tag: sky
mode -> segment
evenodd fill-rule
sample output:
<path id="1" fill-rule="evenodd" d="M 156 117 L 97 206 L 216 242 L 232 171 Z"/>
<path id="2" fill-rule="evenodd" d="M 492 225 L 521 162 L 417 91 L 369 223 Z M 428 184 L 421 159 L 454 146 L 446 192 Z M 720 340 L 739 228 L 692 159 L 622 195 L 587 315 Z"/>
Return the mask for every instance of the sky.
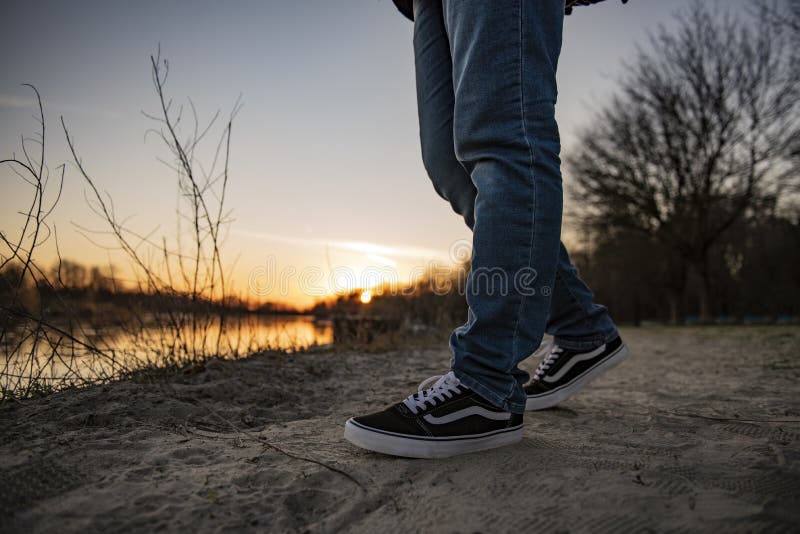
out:
<path id="1" fill-rule="evenodd" d="M 227 206 L 232 215 L 222 250 L 238 291 L 251 297 L 306 306 L 333 290 L 371 285 L 374 272 L 391 273 L 401 282 L 416 277 L 430 261 L 447 262 L 471 237 L 465 225 L 434 192 L 420 158 L 411 36 L 414 25 L 397 12 L 390 0 L 239 0 L 227 2 L 203 0 L 112 0 L 38 1 L 3 0 L 0 30 L 0 158 L 20 152 L 20 136 L 36 131 L 32 92 L 21 83 L 33 83 L 42 94 L 46 119 L 46 160 L 52 176 L 66 162 L 63 194 L 51 217 L 62 257 L 88 264 L 126 264 L 105 236 L 80 229 L 104 230 L 103 222 L 88 208 L 86 184 L 71 164 L 59 119 L 62 115 L 77 145 L 83 164 L 101 189 L 113 199 L 115 210 L 136 232 L 174 239 L 178 198 L 174 173 L 158 160 L 170 157 L 154 135 L 144 135 L 153 125 L 141 112 L 158 112 L 148 57 L 159 49 L 171 65 L 166 90 L 178 104 L 191 97 L 202 119 L 229 112 L 239 97 L 243 105 L 233 125 Z M 562 154 L 568 152 L 580 130 L 613 92 L 625 64 L 660 24 L 672 25 L 672 15 L 692 0 L 609 0 L 599 5 L 580 9 L 565 20 L 564 43 L 559 65 L 557 114 L 562 138 Z M 0 169 L 0 227 L 8 236 L 19 230 L 21 209 L 30 202 L 31 188 L 7 169 Z M 42 249 L 38 260 L 47 266 L 56 259 L 52 238 Z M 718 4 L 740 13 L 746 8 L 747 0 L 719 0 Z M 214 142 L 198 150 L 199 159 L 210 160 Z M 564 241 L 574 241 L 567 227 Z"/>

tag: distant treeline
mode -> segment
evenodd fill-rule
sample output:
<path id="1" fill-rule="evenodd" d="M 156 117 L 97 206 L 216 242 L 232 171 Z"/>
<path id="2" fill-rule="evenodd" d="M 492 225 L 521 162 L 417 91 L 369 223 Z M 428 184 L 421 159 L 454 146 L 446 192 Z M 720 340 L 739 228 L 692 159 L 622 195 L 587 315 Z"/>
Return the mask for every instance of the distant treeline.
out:
<path id="1" fill-rule="evenodd" d="M 145 289 L 121 283 L 114 274 L 114 270 L 85 265 L 69 260 L 62 260 L 52 268 L 49 278 L 50 282 L 32 281 L 30 277 L 23 278 L 21 283 L 22 268 L 18 263 L 8 262 L 0 271 L 0 302 L 5 306 L 13 305 L 28 310 L 45 310 L 50 320 L 67 319 L 77 319 L 94 324 L 102 323 L 108 325 L 122 323 L 130 319 L 131 315 L 141 316 L 140 312 L 145 309 L 151 314 L 169 310 L 185 313 L 274 314 L 295 314 L 300 313 L 296 308 L 280 303 L 254 303 L 245 298 L 229 295 L 223 301 L 212 300 L 178 291 L 156 294 Z"/>
<path id="2" fill-rule="evenodd" d="M 797 220 L 773 217 L 762 220 L 741 222 L 727 232 L 711 249 L 708 265 L 710 322 L 768 321 L 796 321 L 800 314 L 800 225 Z M 669 322 L 679 324 L 701 320 L 701 280 L 683 259 L 652 238 L 636 233 L 612 230 L 598 235 L 587 250 L 572 255 L 581 275 L 594 290 L 597 301 L 608 306 L 617 321 L 636 324 L 646 321 Z"/>

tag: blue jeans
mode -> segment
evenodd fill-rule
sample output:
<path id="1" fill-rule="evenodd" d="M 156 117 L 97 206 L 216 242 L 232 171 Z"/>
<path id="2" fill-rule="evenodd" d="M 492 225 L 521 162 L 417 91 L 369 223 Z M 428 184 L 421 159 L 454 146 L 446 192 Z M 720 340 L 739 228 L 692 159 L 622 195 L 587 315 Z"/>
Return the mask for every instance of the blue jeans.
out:
<path id="1" fill-rule="evenodd" d="M 452 369 L 463 383 L 497 406 L 519 413 L 524 411 L 526 397 L 522 387 L 530 378 L 517 364 L 537 350 L 545 332 L 553 335 L 560 346 L 576 349 L 592 349 L 616 337 L 616 328 L 604 307 L 593 302 L 593 294 L 579 276 L 560 240 L 563 195 L 560 168 L 560 141 L 555 116 L 557 63 L 561 47 L 564 0 L 414 0 L 414 44 L 421 143 L 424 163 L 436 190 L 473 229 L 473 252 L 471 270 L 466 287 L 469 314 L 467 323 L 454 331 L 451 337 Z"/>

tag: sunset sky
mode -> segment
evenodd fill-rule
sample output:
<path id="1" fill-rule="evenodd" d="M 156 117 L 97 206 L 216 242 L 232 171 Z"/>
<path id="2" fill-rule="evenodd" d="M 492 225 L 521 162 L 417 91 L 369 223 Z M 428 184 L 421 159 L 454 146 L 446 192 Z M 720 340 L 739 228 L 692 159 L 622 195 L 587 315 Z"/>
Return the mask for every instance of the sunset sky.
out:
<path id="1" fill-rule="evenodd" d="M 283 292 L 279 288 L 258 297 L 307 305 L 332 289 L 328 275 L 331 266 L 351 268 L 357 280 L 365 266 L 394 269 L 402 281 L 430 260 L 447 261 L 451 246 L 471 236 L 463 223 L 433 191 L 420 160 L 411 41 L 412 24 L 397 13 L 390 0 L 278 0 L 238 1 L 175 0 L 128 2 L 120 0 L 39 1 L 4 0 L 0 25 L 0 158 L 20 151 L 20 135 L 34 132 L 32 93 L 20 83 L 33 83 L 41 92 L 45 106 L 50 173 L 68 158 L 58 116 L 64 115 L 88 171 L 113 200 L 118 213 L 140 232 L 173 236 L 177 196 L 174 175 L 156 159 L 168 155 L 154 136 L 144 137 L 150 124 L 140 111 L 157 112 L 147 57 L 159 46 L 172 66 L 167 90 L 177 102 L 191 96 L 203 118 L 220 108 L 225 114 L 241 94 L 243 107 L 234 124 L 228 204 L 234 219 L 224 247 L 240 290 L 246 290 L 250 274 L 268 266 L 279 271 L 316 269 L 323 274 L 314 291 L 302 291 L 295 276 Z M 625 7 L 615 0 L 580 10 L 566 20 L 564 49 L 560 60 L 558 113 L 564 152 L 568 152 L 577 132 L 608 97 L 638 43 L 646 46 L 646 33 L 671 22 L 670 15 L 690 0 L 631 0 Z M 107 264 L 110 254 L 81 235 L 77 226 L 102 229 L 102 222 L 91 213 L 83 196 L 87 186 L 68 164 L 62 201 L 53 215 L 62 256 L 88 264 Z M 30 188 L 6 169 L 1 169 L 0 229 L 11 234 L 20 226 L 18 212 L 30 201 Z M 747 0 L 726 0 L 718 3 L 738 12 L 746 10 Z M 54 250 L 49 246 L 39 259 L 46 264 L 53 262 Z M 123 266 L 124 261 L 112 254 L 111 260 Z"/>

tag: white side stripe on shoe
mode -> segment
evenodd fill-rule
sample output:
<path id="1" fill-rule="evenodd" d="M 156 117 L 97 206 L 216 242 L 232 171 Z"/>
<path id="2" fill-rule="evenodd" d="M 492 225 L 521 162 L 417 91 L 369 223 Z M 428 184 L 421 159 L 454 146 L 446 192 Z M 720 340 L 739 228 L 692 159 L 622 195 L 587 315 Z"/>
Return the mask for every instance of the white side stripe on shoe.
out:
<path id="1" fill-rule="evenodd" d="M 566 374 L 572 367 L 578 363 L 595 357 L 602 353 L 606 349 L 606 345 L 604 344 L 593 351 L 574 357 L 569 361 L 555 374 L 551 376 L 544 376 L 543 379 L 546 382 L 556 382 Z"/>
<path id="2" fill-rule="evenodd" d="M 440 417 L 436 417 L 430 414 L 423 416 L 424 420 L 432 424 L 446 424 L 474 415 L 479 415 L 486 418 L 496 420 L 508 420 L 512 417 L 510 412 L 498 412 L 489 410 L 479 406 L 472 406 Z"/>

